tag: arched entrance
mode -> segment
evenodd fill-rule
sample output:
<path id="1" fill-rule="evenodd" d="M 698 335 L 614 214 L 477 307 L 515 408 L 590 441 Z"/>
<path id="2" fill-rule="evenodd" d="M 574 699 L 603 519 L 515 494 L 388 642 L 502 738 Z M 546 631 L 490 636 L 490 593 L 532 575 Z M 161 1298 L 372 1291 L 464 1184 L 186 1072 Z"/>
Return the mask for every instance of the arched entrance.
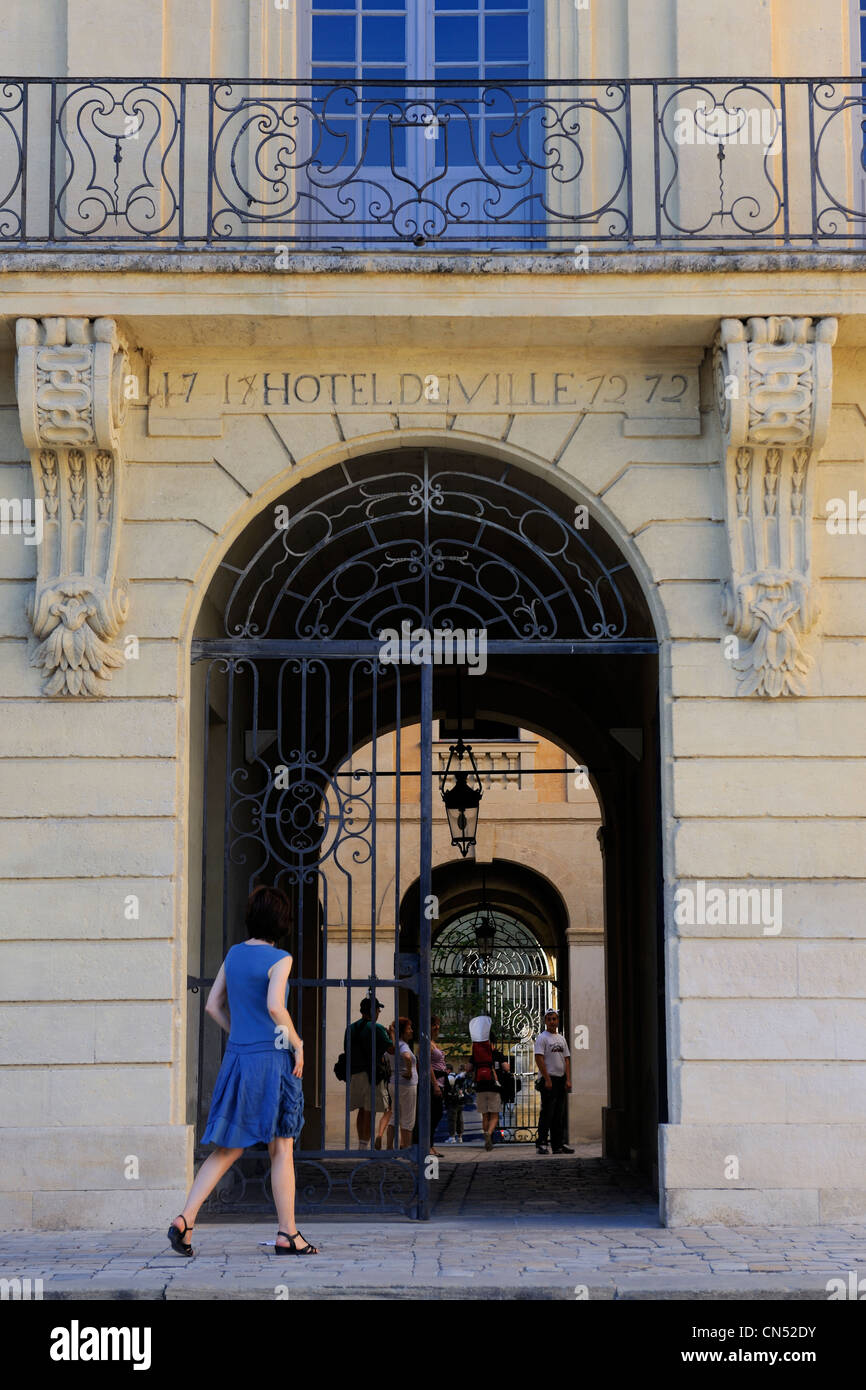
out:
<path id="1" fill-rule="evenodd" d="M 201 993 L 241 930 L 243 902 L 255 882 L 273 882 L 292 894 L 296 918 L 291 1009 L 306 1040 L 305 1115 L 299 1182 L 304 1206 L 332 1210 L 395 1210 L 424 1217 L 430 1197 L 422 1159 L 429 1145 L 429 1045 L 434 837 L 445 831 L 435 780 L 432 729 L 454 709 L 456 634 L 463 634 L 465 712 L 536 730 L 555 741 L 589 775 L 603 805 L 609 1035 L 610 1099 L 605 1118 L 605 1151 L 653 1166 L 658 1121 L 665 1118 L 659 888 L 656 640 L 648 608 L 635 575 L 606 530 L 550 480 L 497 460 L 441 450 L 403 449 L 351 460 L 299 481 L 247 528 L 221 562 L 202 610 L 193 647 L 193 790 L 203 809 L 192 821 L 192 845 L 203 869 L 191 903 L 191 975 L 189 1111 L 201 1134 L 223 1041 L 204 1021 Z M 411 1148 L 358 1150 L 348 1090 L 332 1069 L 367 992 L 384 1002 L 384 1019 L 417 1018 L 419 1063 L 418 1124 Z M 213 1203 L 227 1211 L 266 1203 L 265 1157 L 251 1153 L 234 1170 Z M 383 632 L 407 635 L 396 658 L 383 659 Z M 439 634 L 438 661 L 431 660 L 417 634 Z M 416 758 L 406 758 L 405 730 L 419 729 Z M 418 884 L 407 918 L 407 889 Z"/>
<path id="2" fill-rule="evenodd" d="M 533 1039 L 548 1007 L 560 1009 L 565 1027 L 568 1023 L 569 974 L 566 935 L 569 917 L 561 897 L 552 884 L 528 865 L 494 858 L 490 863 L 464 860 L 436 864 L 430 881 L 439 908 L 431 936 L 431 1009 L 441 1022 L 439 1044 L 456 1065 L 469 1057 L 468 1022 L 476 1014 L 487 1013 L 493 1020 L 500 1049 L 507 1057 L 518 1085 L 513 1103 L 502 1111 L 499 1134 L 505 1142 L 531 1142 L 536 1136 L 539 1102 L 536 1090 Z M 401 915 L 408 931 L 417 914 L 417 883 L 406 894 Z M 488 943 L 483 931 L 493 932 Z M 485 808 L 486 816 L 497 813 Z"/>
<path id="3" fill-rule="evenodd" d="M 533 1038 L 547 1009 L 558 1007 L 555 966 L 526 923 L 511 914 L 493 908 L 486 920 L 496 933 L 488 949 L 478 947 L 477 911 L 460 916 L 446 926 L 433 942 L 431 966 L 433 1012 L 441 1019 L 440 1043 L 446 1048 L 462 1044 L 466 1053 L 469 1019 L 478 1014 L 486 1014 L 492 1019 L 497 1044 L 508 1060 L 515 1087 L 513 1100 L 503 1106 L 498 1133 L 508 1142 L 532 1141 L 537 1130 L 539 1105 L 534 1085 Z"/>

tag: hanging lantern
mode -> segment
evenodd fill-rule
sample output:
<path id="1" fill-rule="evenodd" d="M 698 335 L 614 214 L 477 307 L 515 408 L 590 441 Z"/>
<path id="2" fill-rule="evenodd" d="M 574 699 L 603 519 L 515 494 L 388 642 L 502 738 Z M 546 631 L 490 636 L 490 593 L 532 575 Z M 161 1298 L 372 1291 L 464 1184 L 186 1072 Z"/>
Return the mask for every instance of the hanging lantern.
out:
<path id="1" fill-rule="evenodd" d="M 492 953 L 495 942 L 495 921 L 492 908 L 488 899 L 486 889 L 486 870 L 482 870 L 482 895 L 477 916 L 474 925 L 474 933 L 478 950 L 482 957 L 488 956 Z"/>
<path id="2" fill-rule="evenodd" d="M 487 906 L 480 916 L 474 932 L 478 949 L 483 955 L 489 955 L 493 950 L 495 943 L 495 924 L 490 906 Z"/>
<path id="3" fill-rule="evenodd" d="M 476 844 L 479 804 L 483 794 L 480 779 L 470 746 L 463 744 L 462 736 L 458 736 L 458 742 L 450 747 L 448 761 L 440 782 L 440 790 L 446 811 L 452 844 L 459 849 L 462 857 L 466 857 L 470 848 Z M 455 760 L 458 765 L 468 760 L 469 768 L 454 767 Z M 449 778 L 453 779 L 451 785 L 447 786 Z"/>

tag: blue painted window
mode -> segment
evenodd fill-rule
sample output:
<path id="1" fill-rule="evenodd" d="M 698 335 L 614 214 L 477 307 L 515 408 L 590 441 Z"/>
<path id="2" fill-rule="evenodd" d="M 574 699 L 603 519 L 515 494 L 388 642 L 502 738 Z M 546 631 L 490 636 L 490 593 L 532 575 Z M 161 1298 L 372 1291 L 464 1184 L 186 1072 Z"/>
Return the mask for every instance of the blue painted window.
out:
<path id="1" fill-rule="evenodd" d="M 529 0 L 486 0 L 486 4 L 454 0 L 434 0 L 434 76 L 441 80 L 466 80 L 509 83 L 528 79 L 541 71 L 543 4 L 533 4 L 531 15 Z M 483 117 L 454 123 L 449 133 L 448 165 L 473 165 L 476 161 L 473 145 L 483 163 L 508 164 L 519 158 L 516 137 L 507 133 L 514 120 L 511 97 L 488 94 Z M 455 99 L 463 102 L 468 110 L 472 110 L 476 88 L 456 89 Z M 446 156 L 443 147 L 436 147 L 436 164 L 441 167 Z"/>
<path id="2" fill-rule="evenodd" d="M 514 124 L 527 99 L 537 100 L 542 89 L 513 86 L 542 76 L 544 65 L 544 0 L 310 0 L 307 47 L 311 77 L 331 84 L 346 82 L 346 92 L 330 92 L 326 99 L 326 127 L 316 157 L 335 170 L 361 166 L 391 187 L 389 170 L 419 188 L 442 172 L 436 195 L 443 197 L 448 186 L 468 183 L 476 171 L 483 174 L 470 198 L 483 198 L 484 172 L 519 171 L 526 168 L 526 142 L 536 143 L 537 133 Z M 408 95 L 401 82 L 418 82 L 415 90 L 421 103 L 433 97 L 424 82 L 453 83 L 448 89 L 437 85 L 435 96 L 441 124 L 434 139 L 426 140 L 409 108 L 395 108 L 394 102 Z M 502 83 L 503 92 L 487 90 L 482 102 L 478 85 Z"/>
<path id="3" fill-rule="evenodd" d="M 310 43 L 311 77 L 331 82 L 392 79 L 402 83 L 407 77 L 408 32 L 411 21 L 407 0 L 313 0 Z M 389 165 L 392 155 L 397 165 L 406 162 L 405 130 L 389 131 L 387 119 L 375 119 L 366 126 L 358 119 L 389 96 L 388 89 L 371 88 L 364 90 L 360 108 L 354 91 L 329 98 L 327 129 L 320 152 L 323 163 L 346 166 L 362 161 L 368 165 Z M 366 139 L 366 148 L 360 149 L 360 139 Z"/>

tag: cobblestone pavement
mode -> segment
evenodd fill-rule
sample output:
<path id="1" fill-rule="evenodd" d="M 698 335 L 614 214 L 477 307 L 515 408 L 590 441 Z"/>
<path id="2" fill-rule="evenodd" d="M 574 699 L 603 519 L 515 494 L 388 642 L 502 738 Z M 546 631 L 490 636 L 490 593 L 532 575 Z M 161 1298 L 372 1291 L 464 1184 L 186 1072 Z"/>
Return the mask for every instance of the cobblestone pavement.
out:
<path id="1" fill-rule="evenodd" d="M 331 1298 L 400 1299 L 509 1298 L 532 1299 L 826 1299 L 829 1278 L 866 1277 L 866 1226 L 783 1228 L 715 1226 L 669 1230 L 659 1227 L 656 1201 L 624 1166 L 601 1160 L 550 1156 L 548 1160 L 496 1155 L 461 1154 L 454 1161 L 440 1160 L 439 1192 L 432 1221 L 305 1218 L 300 1229 L 320 1246 L 320 1256 L 302 1260 L 269 1255 L 262 1243 L 274 1240 L 272 1222 L 199 1222 L 195 1234 L 196 1257 L 184 1261 L 167 1246 L 164 1231 L 11 1233 L 0 1238 L 0 1277 L 42 1279 L 46 1299 L 308 1299 Z"/>

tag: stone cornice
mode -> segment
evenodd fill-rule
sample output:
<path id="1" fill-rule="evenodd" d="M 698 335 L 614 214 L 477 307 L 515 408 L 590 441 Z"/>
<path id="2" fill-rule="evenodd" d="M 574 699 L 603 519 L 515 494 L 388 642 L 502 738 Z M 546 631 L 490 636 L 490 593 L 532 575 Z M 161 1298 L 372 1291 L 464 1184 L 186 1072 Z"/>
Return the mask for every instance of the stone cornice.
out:
<path id="1" fill-rule="evenodd" d="M 43 513 L 36 588 L 28 603 L 28 616 L 39 644 L 30 661 L 47 677 L 43 693 L 51 695 L 96 695 L 105 693 L 104 683 L 124 661 L 113 644 L 129 610 L 124 585 L 115 583 L 123 467 L 120 435 L 125 410 L 124 381 L 130 366 L 113 319 L 52 318 L 17 320 L 16 390 L 22 436 L 30 453 L 36 503 Z"/>
<path id="2" fill-rule="evenodd" d="M 836 319 L 776 317 L 722 320 L 714 346 L 714 372 L 722 435 L 726 518 L 732 574 L 723 591 L 723 615 L 735 635 L 749 646 L 735 662 L 741 694 L 776 696 L 803 694 L 810 662 L 802 643 L 817 618 L 818 604 L 811 572 L 811 527 L 814 486 L 814 459 L 826 439 L 831 407 L 832 347 L 837 331 Z"/>
<path id="3" fill-rule="evenodd" d="M 317 251 L 288 251 L 286 269 L 276 271 L 274 249 L 281 241 L 277 234 L 267 247 L 175 250 L 157 245 L 87 246 L 4 246 L 0 254 L 0 274 L 29 270 L 75 272 L 231 274 L 271 274 L 278 278 L 287 274 L 426 273 L 473 275 L 520 274 L 569 275 L 582 280 L 587 276 L 619 274 L 638 275 L 736 274 L 802 272 L 811 274 L 849 272 L 860 275 L 866 267 L 866 252 L 845 252 L 829 246 L 820 250 L 808 249 L 703 250 L 611 251 L 590 243 L 588 263 L 575 277 L 573 245 L 559 252 L 525 252 L 373 250 L 363 252 L 328 249 Z"/>

